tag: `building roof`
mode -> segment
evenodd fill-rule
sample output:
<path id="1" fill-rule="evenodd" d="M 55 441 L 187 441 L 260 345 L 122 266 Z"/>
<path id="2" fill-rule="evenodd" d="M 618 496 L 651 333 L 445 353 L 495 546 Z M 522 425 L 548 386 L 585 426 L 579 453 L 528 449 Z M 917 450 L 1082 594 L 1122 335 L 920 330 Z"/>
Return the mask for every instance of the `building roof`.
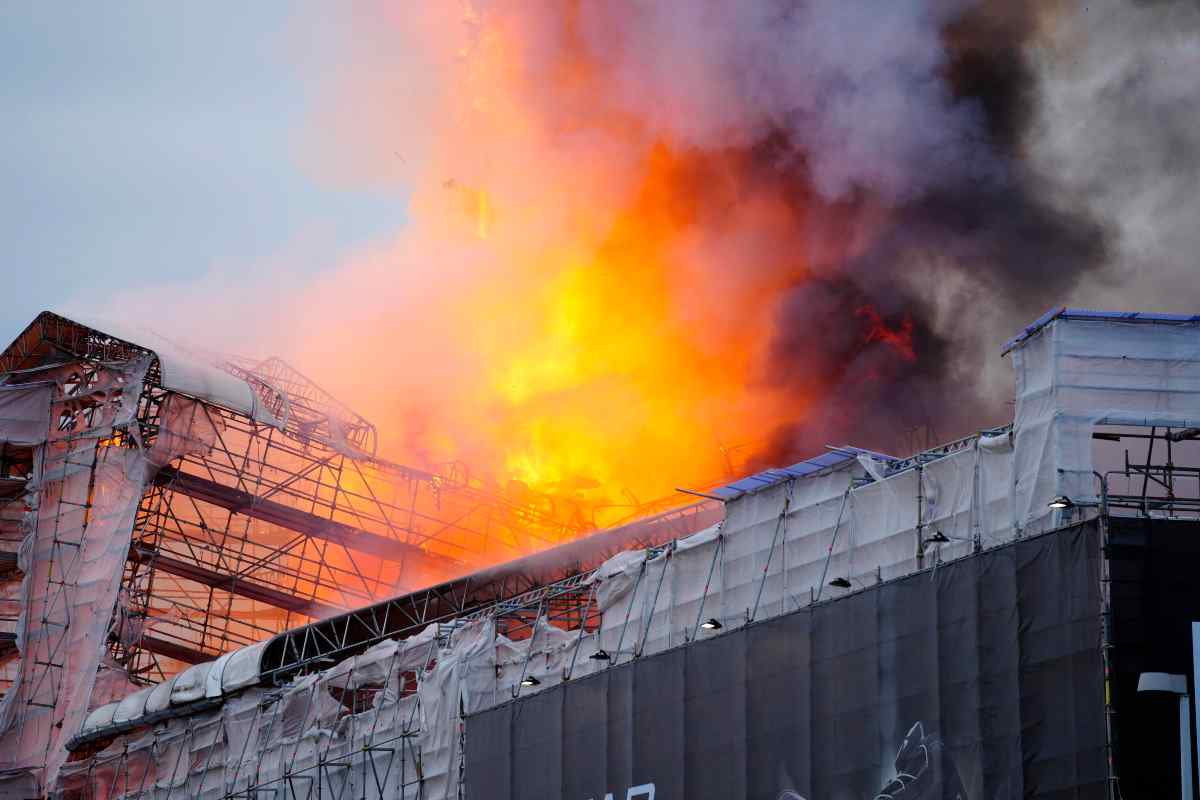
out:
<path id="1" fill-rule="evenodd" d="M 1181 324 L 1191 324 L 1200 323 L 1200 315 L 1188 315 L 1147 312 L 1113 311 L 1079 308 L 1071 308 L 1064 306 L 1049 310 L 1028 326 L 1019 334 L 1004 344 L 1001 355 L 1006 355 L 1053 322 L 1060 319 L 1095 320 L 1135 323 Z"/>
<path id="2" fill-rule="evenodd" d="M 831 447 L 829 451 L 813 458 L 798 462 L 787 467 L 769 469 L 740 479 L 714 489 L 707 490 L 705 494 L 726 501 L 734 500 L 744 495 L 763 490 L 788 480 L 815 474 L 827 470 L 844 466 L 851 462 L 856 462 L 859 456 L 864 454 L 876 459 L 887 462 L 894 461 L 893 457 L 860 448 L 849 446 Z"/>
<path id="3" fill-rule="evenodd" d="M 90 319 L 76 315 L 68 317 L 45 310 L 0 355 L 0 373 L 25 371 L 52 362 L 64 353 L 103 361 L 151 354 L 157 361 L 161 388 L 226 408 L 283 431 L 304 442 L 318 440 L 351 457 L 376 457 L 377 434 L 374 426 L 277 357 L 260 361 L 206 352 L 179 343 L 133 321 Z"/>

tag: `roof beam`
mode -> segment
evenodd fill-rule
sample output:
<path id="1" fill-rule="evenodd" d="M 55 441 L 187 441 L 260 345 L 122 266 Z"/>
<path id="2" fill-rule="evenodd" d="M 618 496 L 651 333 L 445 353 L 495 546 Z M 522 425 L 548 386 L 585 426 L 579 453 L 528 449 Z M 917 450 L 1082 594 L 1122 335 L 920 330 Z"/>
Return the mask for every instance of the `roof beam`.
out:
<path id="1" fill-rule="evenodd" d="M 139 563 L 147 563 L 162 571 L 214 588 L 219 589 L 282 609 L 317 619 L 344 612 L 343 608 L 314 599 L 296 595 L 237 576 L 219 572 L 195 563 L 174 558 L 150 547 L 136 545 L 130 549 L 129 560 Z"/>
<path id="2" fill-rule="evenodd" d="M 346 524 L 326 519 L 187 472 L 165 466 L 157 474 L 155 482 L 166 489 L 186 495 L 218 507 L 354 550 L 389 560 L 421 565 L 430 569 L 444 572 L 458 566 L 454 562 L 428 553 L 417 546 L 365 531 Z"/>
<path id="3" fill-rule="evenodd" d="M 140 643 L 141 648 L 150 652 L 190 664 L 196 664 L 214 660 L 219 657 L 221 653 L 209 653 L 178 642 L 168 640 L 146 634 L 142 636 Z"/>

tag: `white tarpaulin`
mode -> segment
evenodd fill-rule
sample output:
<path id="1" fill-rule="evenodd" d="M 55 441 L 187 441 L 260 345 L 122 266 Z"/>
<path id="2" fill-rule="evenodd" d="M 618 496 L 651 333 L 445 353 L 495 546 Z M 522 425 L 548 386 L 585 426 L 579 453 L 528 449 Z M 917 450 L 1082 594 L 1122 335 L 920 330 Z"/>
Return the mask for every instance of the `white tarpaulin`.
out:
<path id="1" fill-rule="evenodd" d="M 133 521 L 146 479 L 146 463 L 139 449 L 107 445 L 115 428 L 126 427 L 134 418 L 140 391 L 127 391 L 128 387 L 140 387 L 149 361 L 145 360 L 101 369 L 84 384 L 70 365 L 46 373 L 53 382 L 53 403 L 42 419 L 51 436 L 35 449 L 35 471 L 25 500 L 29 506 L 18 560 L 23 573 L 20 619 L 17 628 L 20 657 L 16 680 L 0 704 L 0 766 L 40 771 L 51 782 L 67 755 L 65 744 L 87 717 L 127 554 Z"/>
<path id="2" fill-rule="evenodd" d="M 1068 311 L 1012 349 L 1017 391 L 1015 429 L 1015 511 L 1017 520 L 1029 533 L 1054 526 L 1059 518 L 1046 507 L 1051 499 L 1061 494 L 1079 501 L 1096 501 L 1100 490 L 1093 463 L 1092 430 L 1097 424 L 1181 428 L 1200 427 L 1200 325 L 1193 323 L 1171 323 L 1146 319 L 1113 319 Z"/>
<path id="3" fill-rule="evenodd" d="M 1015 429 L 987 432 L 905 462 L 852 457 L 805 474 L 782 477 L 728 501 L 722 524 L 665 547 L 623 552 L 606 561 L 584 584 L 595 612 L 588 628 L 567 630 L 548 620 L 545 604 L 525 611 L 537 617 L 508 639 L 489 616 L 449 625 L 445 636 L 434 625 L 406 641 L 380 643 L 355 657 L 277 689 L 248 686 L 256 654 L 234 655 L 222 662 L 226 673 L 236 664 L 236 681 L 217 681 L 226 701 L 220 709 L 181 716 L 115 739 L 103 753 L 65 767 L 63 787 L 103 787 L 95 796 L 134 798 L 260 796 L 287 791 L 297 797 L 457 798 L 463 746 L 461 716 L 651 653 L 844 594 L 1066 521 L 1046 505 L 1058 493 L 1084 500 L 1095 496 L 1091 431 L 1098 424 L 1200 427 L 1200 327 L 1072 318 L 1067 315 L 1024 337 L 1012 354 L 1018 380 Z M 165 692 L 157 690 L 95 713 L 88 728 L 99 729 Z M 201 698 L 206 664 L 177 678 L 171 701 Z"/>
<path id="4" fill-rule="evenodd" d="M 165 389 L 219 405 L 244 414 L 260 422 L 278 426 L 279 422 L 269 410 L 263 406 L 253 389 L 247 382 L 214 365 L 208 363 L 202 358 L 191 354 L 178 344 L 157 333 L 138 326 L 107 319 L 90 319 L 72 314 L 70 318 L 89 327 L 151 351 L 158 357 L 161 369 L 161 384 Z"/>
<path id="5" fill-rule="evenodd" d="M 13 444 L 27 446 L 37 445 L 45 441 L 48 433 L 50 404 L 55 385 L 52 381 L 11 386 L 0 386 L 0 444 Z"/>

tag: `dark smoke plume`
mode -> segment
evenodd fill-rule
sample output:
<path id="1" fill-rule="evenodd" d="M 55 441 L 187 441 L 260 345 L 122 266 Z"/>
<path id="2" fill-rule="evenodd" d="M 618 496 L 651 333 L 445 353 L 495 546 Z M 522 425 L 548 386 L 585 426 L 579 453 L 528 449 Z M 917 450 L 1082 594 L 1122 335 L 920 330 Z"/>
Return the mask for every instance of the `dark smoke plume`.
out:
<path id="1" fill-rule="evenodd" d="M 745 183 L 764 185 L 795 200 L 795 234 L 784 241 L 806 264 L 797 272 L 781 253 L 772 269 L 794 276 L 771 310 L 777 323 L 763 382 L 809 402 L 807 418 L 777 433 L 757 460 L 763 464 L 784 462 L 841 441 L 896 451 L 912 446 L 914 430 L 924 439 L 945 438 L 1006 420 L 1006 397 L 980 396 L 973 376 L 999 342 L 982 340 L 979 331 L 988 312 L 1009 319 L 1032 319 L 1107 263 L 1111 235 L 1084 204 L 1066 201 L 1024 155 L 1034 115 L 1038 80 L 1029 53 L 1052 7 L 1036 2 L 930 2 L 887 3 L 886 10 L 845 2 L 777 2 L 733 18 L 711 3 L 683 4 L 720 31 L 666 31 L 659 12 L 643 9 L 615 20 L 598 13 L 592 21 L 612 56 L 598 56 L 618 75 L 641 67 L 641 95 L 627 98 L 645 119 L 694 144 L 697 162 L 716 152 L 735 154 Z M 652 41 L 679 58 L 711 47 L 719 53 L 698 76 L 729 88 L 741 98 L 728 117 L 706 110 L 679 119 L 695 101 L 688 86 L 648 65 L 638 48 Z M 694 224 L 720 228 L 715 214 Z"/>
<path id="2" fill-rule="evenodd" d="M 1198 295 L 1184 276 L 1196 275 L 1200 140 L 1194 123 L 1200 113 L 1198 84 L 1181 82 L 1176 69 L 1200 64 L 1200 3 L 1077 3 L 976 3 L 945 19 L 940 30 L 946 57 L 939 76 L 953 96 L 953 107 L 978 109 L 980 125 L 967 157 L 985 168 L 946 170 L 919 194 L 898 203 L 869 249 L 842 264 L 836 282 L 825 285 L 799 283 L 780 309 L 775 369 L 803 380 L 816 348 L 826 347 L 816 362 L 837 380 L 814 420 L 780 432 L 764 463 L 810 451 L 824 440 L 847 439 L 884 448 L 902 446 L 895 434 L 918 427 L 944 439 L 1008 417 L 1002 396 L 973 394 L 982 362 L 999 344 L 979 337 L 977 310 L 996 307 L 1011 331 L 1049 306 L 1110 293 L 1115 306 L 1138 303 L 1187 311 Z M 912 319 L 916 361 L 888 360 L 885 346 L 845 327 L 856 305 L 873 304 L 893 321 Z M 926 283 L 905 280 L 924 273 L 936 281 L 957 273 L 959 290 L 940 296 Z M 822 344 L 806 344 L 806 333 L 816 333 Z"/>
<path id="3" fill-rule="evenodd" d="M 784 463 L 844 442 L 901 453 L 1011 420 L 1012 382 L 999 346 L 1029 321 L 1059 304 L 1198 312 L 1195 253 L 1200 252 L 1200 4 L 1192 0 L 753 0 L 527 0 L 469 0 L 411 14 L 412 43 L 435 42 L 429 73 L 455 75 L 428 115 L 419 115 L 422 92 L 402 90 L 414 72 L 388 61 L 397 48 L 386 14 L 356 35 L 383 64 L 368 63 L 354 74 L 389 77 L 339 118 L 366 141 L 344 152 L 391 154 L 401 133 L 427 149 L 404 160 L 417 174 L 420 219 L 378 267 L 346 270 L 360 290 L 344 303 L 359 317 L 364 301 L 411 346 L 399 359 L 392 349 L 340 362 L 356 382 L 382 360 L 404 364 L 390 394 L 353 382 L 362 396 L 417 398 L 424 415 L 395 415 L 411 451 L 441 453 L 505 470 L 510 453 L 544 455 L 582 430 L 596 440 L 570 468 L 654 492 L 693 469 L 699 481 L 742 471 L 725 451 L 756 452 L 749 467 Z M 585 337 L 556 334 L 537 298 L 563 296 L 563 285 L 588 294 Z M 535 371 L 518 394 L 478 390 L 479 376 L 506 375 L 525 364 L 573 369 Z M 479 285 L 489 302 L 459 304 L 463 289 Z M 486 348 L 458 331 L 487 331 Z M 454 432 L 448 446 L 425 429 Z M 544 435 L 546 419 L 564 436 Z"/>

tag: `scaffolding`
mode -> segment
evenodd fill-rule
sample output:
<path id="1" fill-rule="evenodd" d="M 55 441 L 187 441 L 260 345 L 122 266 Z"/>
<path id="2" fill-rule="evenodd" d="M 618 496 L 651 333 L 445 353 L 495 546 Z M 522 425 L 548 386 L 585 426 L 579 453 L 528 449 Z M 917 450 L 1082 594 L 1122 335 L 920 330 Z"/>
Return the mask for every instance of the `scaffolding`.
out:
<path id="1" fill-rule="evenodd" d="M 160 465 L 141 498 L 122 584 L 124 599 L 121 624 L 110 641 L 113 658 L 135 676 L 161 680 L 179 666 L 161 661 L 196 663 L 290 627 L 464 571 L 478 564 L 481 554 L 508 557 L 574 537 L 589 527 L 554 508 L 563 501 L 547 499 L 543 506 L 513 504 L 462 479 L 404 467 L 375 457 L 376 429 L 277 358 L 258 363 L 236 358 L 219 365 L 248 384 L 270 415 L 269 421 L 212 401 L 196 400 L 166 386 L 155 351 L 46 312 L 0 358 L 0 369 L 10 385 L 45 379 L 47 363 L 65 363 L 90 382 L 101 365 L 143 358 L 151 362 L 139 391 L 135 429 L 112 431 L 107 445 L 139 447 L 154 455 L 164 430 L 182 457 Z"/>
<path id="2" fill-rule="evenodd" d="M 278 358 L 256 361 L 188 351 L 149 332 L 86 324 L 45 311 L 0 356 L 0 399 L 38 408 L 39 419 L 0 420 L 0 678 L 18 697 L 8 699 L 6 727 L 28 741 L 29 759 L 10 751 L 0 768 L 26 768 L 51 779 L 62 729 L 76 730 L 88 708 L 133 686 L 165 681 L 186 667 L 326 618 L 573 539 L 596 526 L 591 510 L 567 498 L 522 491 L 517 499 L 471 478 L 461 464 L 419 470 L 380 458 L 375 427 Z M 46 709 L 44 730 L 32 726 L 32 708 Z"/>
<path id="3" fill-rule="evenodd" d="M 848 447 L 708 491 L 709 500 L 502 564 L 344 611 L 361 587 L 347 577 L 388 584 L 389 548 L 404 548 L 400 566 L 460 564 L 465 555 L 431 534 L 420 515 L 397 516 L 403 504 L 356 487 L 352 481 L 404 470 L 373 458 L 366 433 L 350 448 L 334 422 L 323 457 L 354 463 L 317 480 L 326 463 L 299 470 L 289 461 L 312 452 L 286 436 L 285 451 L 268 459 L 252 446 L 228 447 L 224 439 L 279 436 L 252 413 L 200 417 L 167 386 L 157 414 L 159 448 L 178 455 L 147 480 L 126 570 L 157 564 L 160 573 L 226 593 L 231 601 L 269 606 L 304 622 L 214 661 L 200 661 L 171 679 L 95 708 L 64 747 L 72 753 L 55 791 L 60 797 L 454 797 L 461 787 L 462 717 L 514 697 L 771 617 L 831 600 L 1021 538 L 1099 519 L 1106 531 L 1111 518 L 1182 520 L 1200 514 L 1200 412 L 1189 382 L 1200 373 L 1200 359 L 1177 356 L 1169 376 L 1160 378 L 1164 341 L 1182 340 L 1195 353 L 1196 321 L 1147 319 L 1136 327 L 1081 311 L 1027 332 L 1019 347 L 1016 422 L 901 459 Z M 334 553 L 373 557 L 374 574 L 322 555 L 312 557 L 331 577 L 326 591 L 301 558 L 267 536 L 281 529 Z M 115 661 L 140 653 L 173 659 L 158 642 L 146 648 L 145 633 L 111 645 Z M 145 612 L 153 636 L 180 629 L 180 647 L 205 647 L 192 628 Z M 473 524 L 469 533 L 517 549 L 533 527 L 497 534 Z M 141 531 L 179 530 L 192 551 L 173 550 L 170 532 L 142 544 Z M 233 576 L 208 555 L 209 548 L 248 569 Z M 414 477 L 443 492 L 450 480 L 413 470 Z M 247 558 L 222 548 L 274 547 Z M 160 606 L 128 604 L 130 608 L 163 608 L 173 597 L 147 592 Z M 232 473 L 227 464 L 240 458 L 262 466 Z M 288 412 L 260 391 L 273 420 Z M 241 617 L 230 626 L 255 622 L 226 609 L 212 618 Z M 142 519 L 152 511 L 179 528 Z M 439 498 L 474 496 L 474 486 Z M 221 513 L 247 527 L 233 532 Z"/>
<path id="4" fill-rule="evenodd" d="M 805 563 L 804 543 L 836 542 L 838 528 L 865 523 L 841 512 L 822 523 L 820 508 L 842 509 L 890 482 L 901 486 L 909 477 L 934 482 L 958 471 L 982 438 L 1009 437 L 1003 428 L 886 463 L 878 480 L 865 475 L 853 458 L 733 497 L 726 522 L 693 535 L 617 552 L 602 564 L 548 580 L 553 574 L 526 560 L 494 573 L 494 581 L 521 574 L 546 581 L 522 593 L 477 606 L 459 599 L 452 612 L 438 605 L 439 595 L 469 592 L 462 580 L 367 608 L 279 636 L 263 652 L 257 682 L 214 708 L 210 697 L 173 711 L 175 719 L 151 716 L 108 725 L 71 743 L 76 755 L 59 796 L 73 800 L 112 797 L 143 798 L 176 792 L 216 798 L 453 797 L 460 789 L 465 742 L 459 717 L 518 697 L 758 621 L 854 594 L 885 580 L 879 565 L 863 564 L 852 587 L 826 595 L 793 591 L 811 582 L 806 576 L 841 574 L 853 545 L 811 548 L 817 563 Z M 1162 469 L 1169 459 L 1160 446 L 1160 456 L 1108 477 L 1096 476 L 1097 496 L 1118 502 L 1073 508 L 1058 524 L 1124 524 L 1163 516 L 1151 502 L 1127 502 L 1107 493 L 1109 482 L 1141 474 L 1135 467 Z M 1172 489 L 1180 506 L 1165 519 L 1184 520 L 1200 496 L 1189 466 Z M 977 549 L 957 535 L 933 551 L 933 568 Z M 668 528 L 615 536 L 591 556 L 619 543 L 654 542 Z M 930 522 L 959 534 L 975 527 L 946 508 Z M 671 582 L 683 577 L 696 592 L 669 597 Z M 1020 535 L 1010 526 L 1007 538 L 988 537 L 988 546 L 1007 544 Z M 590 562 L 557 555 L 558 570 Z M 911 540 L 917 529 L 907 527 L 888 536 Z M 911 574 L 915 560 L 891 575 Z M 579 557 L 578 544 L 564 550 Z"/>

